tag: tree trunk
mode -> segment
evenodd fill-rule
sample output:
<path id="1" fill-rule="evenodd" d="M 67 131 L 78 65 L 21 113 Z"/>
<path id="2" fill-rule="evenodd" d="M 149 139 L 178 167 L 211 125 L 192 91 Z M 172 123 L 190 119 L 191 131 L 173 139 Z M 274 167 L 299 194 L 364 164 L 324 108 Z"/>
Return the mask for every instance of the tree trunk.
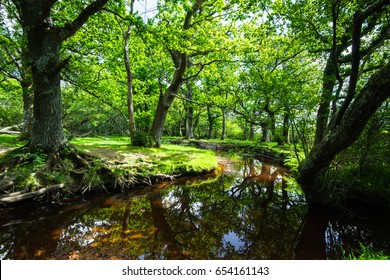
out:
<path id="1" fill-rule="evenodd" d="M 210 107 L 211 106 L 207 105 L 207 109 L 208 123 L 208 139 L 211 139 L 212 138 L 213 126 L 213 119 Z"/>
<path id="2" fill-rule="evenodd" d="M 333 67 L 334 61 L 332 53 L 327 61 L 327 63 L 324 71 L 323 82 L 323 86 L 320 104 L 317 114 L 317 118 L 315 139 L 314 143 L 316 144 L 320 142 L 323 138 L 325 134 L 327 127 L 329 119 L 330 111 L 330 103 L 332 99 L 333 90 L 336 82 L 336 78 L 334 66 Z"/>
<path id="3" fill-rule="evenodd" d="M 23 98 L 23 118 L 21 136 L 22 139 L 30 139 L 32 127 L 33 117 L 33 107 L 34 95 L 32 85 L 32 76 L 30 63 L 29 51 L 25 45 L 22 49 L 21 57 L 22 65 L 22 78 L 20 82 L 22 88 Z"/>
<path id="4" fill-rule="evenodd" d="M 284 113 L 283 122 L 283 128 L 282 135 L 281 144 L 288 144 L 290 143 L 289 130 L 290 116 L 288 112 L 286 112 Z"/>
<path id="5" fill-rule="evenodd" d="M 269 124 L 267 123 L 263 123 L 261 124 L 262 132 L 262 142 L 270 142 L 270 131 Z"/>
<path id="6" fill-rule="evenodd" d="M 223 107 L 221 110 L 222 114 L 222 125 L 221 140 L 224 140 L 226 136 L 226 111 Z"/>
<path id="7" fill-rule="evenodd" d="M 166 118 L 168 111 L 174 99 L 177 95 L 179 89 L 181 85 L 184 81 L 184 75 L 186 71 L 189 64 L 189 57 L 187 53 L 181 51 L 175 50 L 170 50 L 170 54 L 173 62 L 175 66 L 175 70 L 172 81 L 167 90 L 165 94 L 161 94 L 159 100 L 156 111 L 151 130 L 151 134 L 155 141 L 155 146 L 160 147 Z M 185 17 L 183 26 L 183 30 L 189 30 L 192 26 L 192 20 L 196 12 L 199 11 L 204 3 L 204 0 L 197 0 L 187 12 Z"/>
<path id="8" fill-rule="evenodd" d="M 134 138 L 135 128 L 136 130 L 135 123 L 133 104 L 133 79 L 130 61 L 129 52 L 129 42 L 131 30 L 131 29 L 130 25 L 125 36 L 124 57 L 125 55 L 125 65 L 127 76 L 127 104 L 129 123 L 128 121 L 130 138 L 131 140 Z"/>
<path id="9" fill-rule="evenodd" d="M 33 100 L 34 102 L 32 87 L 32 82 L 30 83 L 23 83 L 22 85 L 23 99 L 23 118 L 22 125 L 21 138 L 24 139 L 30 139 L 31 132 L 32 128 L 33 116 Z"/>
<path id="10" fill-rule="evenodd" d="M 250 140 L 254 140 L 255 136 L 255 132 L 254 125 L 251 121 L 250 126 L 250 133 L 249 138 Z"/>
<path id="11" fill-rule="evenodd" d="M 381 105 L 390 95 L 390 62 L 372 76 L 364 87 L 357 96 L 348 109 L 338 125 L 332 130 L 328 131 L 319 143 L 315 144 L 306 160 L 303 161 L 299 167 L 299 176 L 298 180 L 307 195 L 307 199 L 311 202 L 322 204 L 326 204 L 334 200 L 331 193 L 327 193 L 324 189 L 319 179 L 322 172 L 327 168 L 338 153 L 347 148 L 357 140 L 370 118 Z"/>
<path id="12" fill-rule="evenodd" d="M 50 17 L 52 8 L 56 1 L 28 0 L 14 0 L 13 2 L 16 6 L 21 19 L 21 23 L 24 31 L 27 36 L 27 41 L 28 53 L 31 64 L 31 68 L 34 97 L 33 121 L 32 126 L 30 142 L 30 149 L 34 151 L 38 149 L 42 150 L 47 153 L 57 153 L 61 147 L 65 142 L 62 125 L 62 103 L 60 83 L 60 70 L 67 65 L 68 59 L 61 61 L 60 52 L 62 42 L 74 35 L 89 18 L 89 17 L 97 12 L 106 4 L 108 0 L 98 0 L 89 4 L 76 18 L 73 22 L 66 23 L 63 28 L 54 25 Z"/>
<path id="13" fill-rule="evenodd" d="M 186 83 L 187 87 L 186 95 L 187 103 L 187 108 L 186 121 L 186 137 L 187 139 L 191 139 L 194 138 L 194 109 L 191 102 L 193 98 L 193 93 L 192 86 L 188 83 Z"/>
<path id="14" fill-rule="evenodd" d="M 32 66 L 32 71 L 34 98 L 34 108 L 33 112 L 34 118 L 32 126 L 30 146 L 31 150 L 41 149 L 46 152 L 51 153 L 56 153 L 65 141 L 62 125 L 62 104 L 60 82 L 60 74 L 61 66 L 60 53 L 61 41 L 56 31 L 49 32 L 45 29 L 49 27 L 45 25 L 34 25 L 27 30 L 29 47 Z"/>
<path id="15" fill-rule="evenodd" d="M 130 38 L 132 29 L 132 25 L 129 25 L 125 34 L 124 35 L 124 54 L 125 66 L 127 77 L 127 104 L 128 114 L 129 122 L 128 120 L 130 138 L 133 142 L 134 135 L 136 128 L 135 123 L 133 103 L 133 77 L 130 60 L 129 45 Z M 130 4 L 130 14 L 133 15 L 134 9 L 134 1 L 136 0 L 132 0 Z"/>
<path id="16" fill-rule="evenodd" d="M 151 134 L 154 139 L 156 147 L 160 147 L 164 128 L 165 121 L 168 113 L 168 111 L 175 97 L 175 93 L 173 92 L 168 88 L 167 92 L 165 94 L 161 95 L 160 95 L 153 122 L 151 130 Z"/>

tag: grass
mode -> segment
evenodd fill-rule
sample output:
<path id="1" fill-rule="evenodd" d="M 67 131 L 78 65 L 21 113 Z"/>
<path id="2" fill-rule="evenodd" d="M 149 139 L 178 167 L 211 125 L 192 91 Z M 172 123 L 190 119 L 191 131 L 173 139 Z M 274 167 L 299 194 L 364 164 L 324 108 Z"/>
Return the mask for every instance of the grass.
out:
<path id="1" fill-rule="evenodd" d="M 0 149 L 3 153 L 0 157 L 0 186 L 2 186 L 2 201 L 20 201 L 25 198 L 24 194 L 48 187 L 56 188 L 62 184 L 67 187 L 49 194 L 56 200 L 68 197 L 74 193 L 107 190 L 106 187 L 120 188 L 124 190 L 137 184 L 145 183 L 149 184 L 155 181 L 170 179 L 174 176 L 204 174 L 213 170 L 218 166 L 217 156 L 211 151 L 188 147 L 166 144 L 159 148 L 134 147 L 129 145 L 130 140 L 126 137 L 97 137 L 75 138 L 70 142 L 77 150 L 70 148 L 65 148 L 56 155 L 48 155 L 42 152 L 30 152 L 27 147 L 21 147 L 24 143 L 18 141 L 17 137 L 1 135 Z"/>
<path id="2" fill-rule="evenodd" d="M 129 139 L 126 137 L 108 136 L 110 137 L 96 137 L 74 138 L 71 142 L 77 149 L 101 158 L 111 166 L 125 168 L 130 172 L 134 174 L 150 175 L 157 174 L 166 174 L 173 175 L 185 173 L 201 173 L 210 171 L 217 167 L 217 157 L 213 152 L 194 148 L 168 144 L 164 144 L 159 148 L 153 148 L 135 147 L 129 145 Z"/>
<path id="3" fill-rule="evenodd" d="M 14 135 L 0 134 L 0 156 L 6 152 L 13 148 L 17 148 L 23 146 L 25 143 L 25 141 L 21 141 L 18 137 L 17 135 Z"/>
<path id="4" fill-rule="evenodd" d="M 134 174 L 150 175 L 155 174 L 167 174 L 174 175 L 184 173 L 200 173 L 210 171 L 217 167 L 217 157 L 213 152 L 194 148 L 168 144 L 164 144 L 159 148 L 152 148 L 134 147 L 129 145 L 129 138 L 122 136 L 109 136 L 105 137 L 94 137 L 74 138 L 71 142 L 76 148 L 80 150 L 101 158 L 112 166 L 125 168 L 130 172 Z M 23 146 L 25 143 L 19 140 L 17 136 L 11 135 L 0 134 L 0 155 L 11 149 Z"/>
<path id="5" fill-rule="evenodd" d="M 348 254 L 345 258 L 345 259 L 350 260 L 390 260 L 390 256 L 389 256 L 385 254 L 381 251 L 377 252 L 367 247 L 366 247 L 362 244 L 360 244 L 360 250 Z"/>

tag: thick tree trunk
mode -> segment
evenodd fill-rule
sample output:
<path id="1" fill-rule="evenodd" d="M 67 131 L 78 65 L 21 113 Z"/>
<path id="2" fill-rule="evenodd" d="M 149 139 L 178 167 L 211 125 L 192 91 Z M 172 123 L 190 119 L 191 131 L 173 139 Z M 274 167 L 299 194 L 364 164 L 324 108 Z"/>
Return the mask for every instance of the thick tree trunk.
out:
<path id="1" fill-rule="evenodd" d="M 327 193 L 324 189 L 319 179 L 322 173 L 330 164 L 337 154 L 348 147 L 355 142 L 363 130 L 370 118 L 381 105 L 390 95 L 390 64 L 387 64 L 380 70 L 371 77 L 365 86 L 353 101 L 338 125 L 332 130 L 327 132 L 320 142 L 313 147 L 307 159 L 302 162 L 299 168 L 299 176 L 298 180 L 305 192 L 309 201 L 316 203 L 325 204 L 334 200 L 331 193 Z"/>
<path id="2" fill-rule="evenodd" d="M 109 0 L 98 0 L 89 4 L 73 21 L 68 23 L 63 28 L 53 25 L 51 17 L 51 10 L 56 1 L 28 0 L 13 0 L 21 19 L 22 26 L 27 38 L 28 55 L 31 63 L 31 68 L 34 97 L 33 121 L 32 126 L 30 142 L 30 149 L 35 150 L 40 149 L 50 154 L 58 152 L 60 148 L 65 142 L 62 126 L 62 103 L 60 83 L 60 71 L 66 64 L 68 60 L 61 61 L 60 56 L 60 49 L 63 41 L 74 35 L 88 19 L 92 15 L 99 11 Z"/>
<path id="3" fill-rule="evenodd" d="M 160 147 L 164 128 L 165 121 L 170 107 L 175 97 L 175 93 L 168 89 L 166 93 L 162 95 L 160 95 L 153 122 L 151 130 L 151 134 L 154 139 L 156 146 L 156 147 Z"/>
<path id="4" fill-rule="evenodd" d="M 61 41 L 56 31 L 48 32 L 45 25 L 34 25 L 27 31 L 32 67 L 32 71 L 34 98 L 34 109 L 33 113 L 34 117 L 31 134 L 30 147 L 32 150 L 41 149 L 46 152 L 51 153 L 56 153 L 65 141 L 63 133 L 62 122 L 62 104 L 60 82 L 60 74 L 61 66 L 60 53 Z"/>

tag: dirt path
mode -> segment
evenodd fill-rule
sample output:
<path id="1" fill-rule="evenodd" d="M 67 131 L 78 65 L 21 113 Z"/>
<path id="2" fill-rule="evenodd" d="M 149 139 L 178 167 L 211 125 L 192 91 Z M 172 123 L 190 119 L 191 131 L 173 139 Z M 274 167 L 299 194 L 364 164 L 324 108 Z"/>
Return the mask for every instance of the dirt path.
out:
<path id="1" fill-rule="evenodd" d="M 15 147 L 11 147 L 3 146 L 0 145 L 0 156 L 1 156 L 7 152 L 13 149 L 15 149 Z"/>

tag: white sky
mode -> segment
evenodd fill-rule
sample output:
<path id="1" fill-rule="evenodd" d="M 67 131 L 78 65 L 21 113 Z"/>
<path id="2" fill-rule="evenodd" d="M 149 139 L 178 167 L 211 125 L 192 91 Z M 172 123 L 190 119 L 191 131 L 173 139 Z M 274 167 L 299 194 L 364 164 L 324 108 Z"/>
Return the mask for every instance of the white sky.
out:
<path id="1" fill-rule="evenodd" d="M 154 16 L 157 12 L 157 4 L 158 0 L 136 0 L 134 4 L 134 9 L 139 12 L 139 14 L 143 16 L 145 20 L 150 17 Z"/>

